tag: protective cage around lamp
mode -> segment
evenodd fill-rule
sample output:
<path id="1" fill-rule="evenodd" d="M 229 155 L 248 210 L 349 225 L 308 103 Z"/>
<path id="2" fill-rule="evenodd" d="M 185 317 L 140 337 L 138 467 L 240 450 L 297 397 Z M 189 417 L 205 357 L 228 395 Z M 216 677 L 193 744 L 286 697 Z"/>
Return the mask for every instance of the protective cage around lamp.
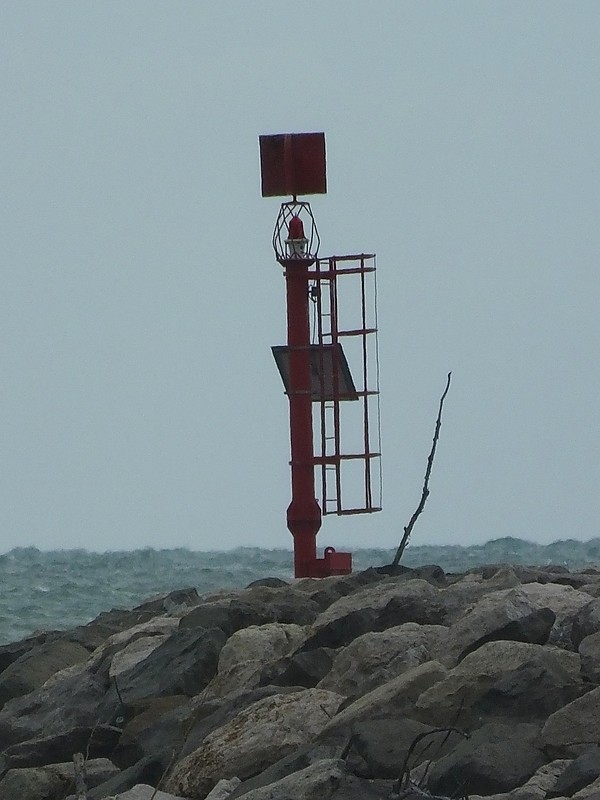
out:
<path id="1" fill-rule="evenodd" d="M 310 204 L 306 202 L 291 201 L 282 204 L 276 221 L 272 242 L 277 261 L 282 264 L 292 260 L 306 260 L 311 264 L 317 257 L 320 244 L 320 239 Z"/>

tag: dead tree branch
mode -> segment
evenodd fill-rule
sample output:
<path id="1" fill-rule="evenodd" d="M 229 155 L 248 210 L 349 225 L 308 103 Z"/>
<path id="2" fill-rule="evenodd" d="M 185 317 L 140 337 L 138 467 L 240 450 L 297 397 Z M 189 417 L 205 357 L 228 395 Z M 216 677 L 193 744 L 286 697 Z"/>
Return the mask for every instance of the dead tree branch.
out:
<path id="1" fill-rule="evenodd" d="M 440 400 L 438 413 L 431 451 L 428 458 L 421 499 L 407 526 L 404 527 L 404 533 L 401 541 L 391 565 L 393 567 L 397 567 L 407 545 L 414 526 L 418 518 L 422 512 L 429 494 L 429 481 L 431 473 L 440 431 L 443 405 L 444 401 L 449 390 L 452 372 L 448 372 L 446 387 Z"/>

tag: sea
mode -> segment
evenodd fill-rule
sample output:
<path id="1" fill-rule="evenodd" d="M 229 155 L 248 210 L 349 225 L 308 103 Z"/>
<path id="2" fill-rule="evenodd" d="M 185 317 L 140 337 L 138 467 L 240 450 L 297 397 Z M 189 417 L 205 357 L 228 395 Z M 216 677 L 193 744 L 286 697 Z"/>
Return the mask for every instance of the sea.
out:
<path id="1" fill-rule="evenodd" d="M 200 594 L 226 589 L 241 588 L 258 579 L 271 576 L 293 581 L 291 550 L 244 547 L 226 551 L 197 552 L 186 549 L 143 549 L 130 551 L 94 552 L 82 549 L 42 551 L 32 546 L 0 554 L 0 646 L 42 631 L 61 630 L 88 623 L 100 613 L 114 608 L 129 609 L 151 597 L 177 589 L 195 587 Z M 600 537 L 583 542 L 567 538 L 544 546 L 513 537 L 505 537 L 477 545 L 409 546 L 403 554 L 401 564 L 411 567 L 427 564 L 438 564 L 448 573 L 461 572 L 478 565 L 508 563 L 535 565 L 557 564 L 573 569 L 600 565 Z M 394 549 L 357 549 L 353 551 L 353 569 L 358 570 L 390 564 L 395 553 Z"/>

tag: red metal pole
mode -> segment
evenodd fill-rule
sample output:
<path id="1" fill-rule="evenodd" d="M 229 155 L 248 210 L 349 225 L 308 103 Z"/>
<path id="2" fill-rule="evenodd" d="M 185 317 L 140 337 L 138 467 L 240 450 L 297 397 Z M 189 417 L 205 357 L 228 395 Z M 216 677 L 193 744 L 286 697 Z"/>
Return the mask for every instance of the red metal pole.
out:
<path id="1" fill-rule="evenodd" d="M 314 455 L 313 444 L 309 306 L 308 287 L 309 276 L 308 269 L 315 259 L 299 258 L 284 260 L 287 298 L 287 313 L 288 345 L 292 499 L 287 511 L 287 526 L 294 539 L 294 569 L 296 577 L 314 576 L 317 568 L 316 557 L 316 537 L 321 525 L 321 510 L 315 497 L 314 480 Z"/>

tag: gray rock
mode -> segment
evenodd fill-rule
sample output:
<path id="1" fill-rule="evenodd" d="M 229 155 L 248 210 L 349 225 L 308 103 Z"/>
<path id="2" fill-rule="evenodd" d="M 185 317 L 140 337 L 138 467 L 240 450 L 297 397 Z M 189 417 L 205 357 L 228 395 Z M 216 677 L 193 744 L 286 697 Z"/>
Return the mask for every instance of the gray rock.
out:
<path id="1" fill-rule="evenodd" d="M 143 661 L 119 676 L 117 686 L 112 685 L 104 698 L 100 707 L 100 715 L 105 718 L 122 702 L 126 709 L 146 698 L 180 694 L 192 696 L 204 689 L 216 673 L 219 654 L 227 638 L 220 629 L 178 629 L 171 635 Z"/>
<path id="2" fill-rule="evenodd" d="M 427 782 L 428 789 L 435 794 L 449 796 L 461 796 L 465 794 L 489 795 L 513 790 L 523 785 L 545 762 L 545 757 L 540 746 L 538 725 L 526 723 L 505 723 L 496 722 L 486 724 L 473 733 L 470 738 L 459 742 L 451 753 L 438 760 L 432 765 Z"/>
<path id="3" fill-rule="evenodd" d="M 156 786 L 165 774 L 166 767 L 163 763 L 151 758 L 145 758 L 136 764 L 124 770 L 102 783 L 88 790 L 88 800 L 104 800 L 115 796 L 120 797 L 124 793 L 140 784 Z M 69 796 L 64 800 L 78 800 L 75 794 Z"/>
<path id="4" fill-rule="evenodd" d="M 600 687 L 597 687 L 553 713 L 546 722 L 542 730 L 542 739 L 549 755 L 556 758 L 577 756 L 592 743 L 600 741 Z"/>
<path id="5" fill-rule="evenodd" d="M 377 619 L 377 613 L 373 608 L 352 609 L 345 614 L 327 621 L 307 637 L 299 652 L 304 652 L 319 648 L 335 649 L 346 645 L 358 637 L 373 630 Z"/>
<path id="6" fill-rule="evenodd" d="M 520 668 L 525 664 L 538 658 L 549 659 L 553 657 L 557 665 L 576 681 L 579 675 L 580 661 L 578 654 L 567 652 L 558 648 L 513 641 L 494 641 L 483 645 L 467 656 L 441 680 L 422 693 L 416 702 L 415 713 L 418 719 L 429 724 L 441 725 L 457 724 L 464 726 L 476 726 L 485 721 L 472 711 L 476 703 L 507 673 Z"/>
<path id="7" fill-rule="evenodd" d="M 261 674 L 259 685 L 298 686 L 308 688 L 315 687 L 321 679 L 325 677 L 331 668 L 336 651 L 332 648 L 322 647 L 303 652 L 299 652 L 265 667 Z"/>
<path id="8" fill-rule="evenodd" d="M 157 790 L 152 785 L 138 784 L 125 792 L 117 795 L 113 799 L 107 798 L 107 800 L 184 800 L 186 799 L 163 791 Z"/>
<path id="9" fill-rule="evenodd" d="M 583 753 L 570 763 L 560 775 L 546 796 L 549 798 L 560 797 L 571 797 L 585 787 L 597 779 L 600 775 L 600 747 L 596 746 Z"/>
<path id="10" fill-rule="evenodd" d="M 112 754 L 121 734 L 121 730 L 111 726 L 97 725 L 92 727 L 83 727 L 74 728 L 62 734 L 34 739 L 12 745 L 4 749 L 2 757 L 3 769 L 28 768 L 70 761 L 74 753 L 79 752 L 87 753 L 88 757 L 94 759 L 101 759 Z"/>
<path id="11" fill-rule="evenodd" d="M 304 626 L 312 623 L 319 611 L 319 605 L 292 587 L 275 588 L 263 585 L 250 588 L 231 598 L 218 599 L 206 603 L 202 603 L 181 618 L 180 627 L 185 628 L 208 627 L 218 627 L 228 635 L 238 630 L 254 625 L 258 626 L 275 622 Z"/>
<path id="12" fill-rule="evenodd" d="M 0 782 L 0 800 L 60 800 L 69 788 L 69 782 L 57 775 L 41 767 L 39 768 L 14 769 L 9 770 Z"/>
<path id="13" fill-rule="evenodd" d="M 9 701 L 0 712 L 0 741 L 13 744 L 37 738 L 57 736 L 67 733 L 76 728 L 90 728 L 105 721 L 99 716 L 98 707 L 108 688 L 108 675 L 109 663 L 103 661 L 78 673 L 52 683 L 48 682 L 38 689 L 22 697 Z"/>
<path id="14" fill-rule="evenodd" d="M 272 664 L 294 651 L 305 638 L 304 629 L 297 625 L 281 623 L 268 623 L 261 626 L 253 626 L 237 631 L 229 637 L 221 651 L 219 657 L 217 673 L 207 687 L 206 694 L 224 696 L 237 689 L 250 689 L 259 685 L 262 672 L 266 665 Z"/>
<path id="15" fill-rule="evenodd" d="M 0 646 L 0 674 L 9 666 L 29 651 L 35 646 L 60 637 L 61 633 L 55 631 L 51 632 L 43 632 L 26 638 L 22 640 L 5 644 Z"/>
<path id="16" fill-rule="evenodd" d="M 89 656 L 88 650 L 80 644 L 72 642 L 65 638 L 58 638 L 35 645 L 16 660 L 0 674 L 0 708 L 9 700 L 25 695 L 41 687 L 46 680 L 59 670 L 81 662 L 87 660 Z"/>
<path id="17" fill-rule="evenodd" d="M 11 769 L 0 782 L 0 800 L 47 800 L 62 800 L 66 792 L 74 787 L 74 768 L 73 761 L 62 763 L 55 763 L 42 767 Z M 88 788 L 92 788 L 118 773 L 118 769 L 107 759 L 87 759 L 86 764 L 86 784 Z"/>
<path id="18" fill-rule="evenodd" d="M 405 764 L 411 769 L 422 763 L 425 759 L 438 758 L 453 749 L 461 738 L 457 732 L 437 732 L 435 728 L 405 717 L 395 716 L 391 718 L 378 718 L 359 721 L 353 727 L 350 746 L 356 749 L 366 766 L 366 771 L 360 776 L 369 778 L 384 779 L 399 779 Z M 410 754 L 410 758 L 407 762 L 411 746 L 418 737 L 423 737 Z"/>
<path id="19" fill-rule="evenodd" d="M 573 622 L 571 638 L 574 646 L 578 647 L 582 640 L 586 637 L 596 633 L 600 632 L 600 598 L 596 598 L 581 608 L 575 616 Z"/>
<path id="20" fill-rule="evenodd" d="M 192 707 L 185 725 L 187 733 L 184 744 L 179 754 L 180 758 L 186 756 L 199 748 L 207 737 L 211 733 L 237 717 L 241 712 L 266 698 L 281 694 L 292 694 L 303 690 L 298 687 L 289 687 L 267 686 L 248 691 L 242 690 L 234 693 L 224 698 L 214 698 L 204 699 L 202 695 L 192 701 Z"/>
<path id="21" fill-rule="evenodd" d="M 371 584 L 381 582 L 383 578 L 376 569 L 370 568 L 361 572 L 355 572 L 345 576 L 335 576 L 324 578 L 306 578 L 297 580 L 293 583 L 294 588 L 307 596 L 316 603 L 322 612 L 337 600 Z"/>
<path id="22" fill-rule="evenodd" d="M 190 723 L 192 701 L 186 696 L 177 695 L 149 699 L 142 711 L 126 723 L 114 751 L 114 761 L 123 768 L 129 767 L 146 757 L 151 757 L 167 764 L 172 757 L 173 751 L 179 751 L 185 740 L 185 732 Z"/>
<path id="23" fill-rule="evenodd" d="M 335 713 L 342 699 L 341 695 L 317 689 L 307 689 L 296 693 L 273 695 L 253 704 L 206 737 L 198 749 L 178 762 L 164 786 L 169 791 L 186 795 L 204 797 L 221 778 L 239 777 L 243 779 L 258 772 L 299 747 L 313 740 Z"/>
<path id="24" fill-rule="evenodd" d="M 545 720 L 551 714 L 580 696 L 585 690 L 580 677 L 566 670 L 551 652 L 544 649 L 527 662 L 503 674 L 474 704 L 473 711 L 476 715 L 511 717 L 522 721 Z"/>
<path id="25" fill-rule="evenodd" d="M 600 684 L 600 631 L 589 635 L 582 639 L 577 648 L 581 658 L 581 673 L 584 679 L 596 684 Z"/>
<path id="26" fill-rule="evenodd" d="M 426 661 L 438 658 L 442 654 L 449 630 L 443 626 L 421 625 L 414 623 L 407 623 L 384 631 L 368 632 L 356 638 L 345 647 L 337 652 L 332 667 L 318 685 L 322 688 L 334 690 L 349 697 L 357 697 L 385 683 L 411 668 Z"/>
<path id="27" fill-rule="evenodd" d="M 388 682 L 378 687 L 352 702 L 337 713 L 334 718 L 327 723 L 323 732 L 329 732 L 341 727 L 350 726 L 361 720 L 390 715 L 414 717 L 416 700 L 443 679 L 448 673 L 439 662 L 430 661 L 410 669 Z"/>

